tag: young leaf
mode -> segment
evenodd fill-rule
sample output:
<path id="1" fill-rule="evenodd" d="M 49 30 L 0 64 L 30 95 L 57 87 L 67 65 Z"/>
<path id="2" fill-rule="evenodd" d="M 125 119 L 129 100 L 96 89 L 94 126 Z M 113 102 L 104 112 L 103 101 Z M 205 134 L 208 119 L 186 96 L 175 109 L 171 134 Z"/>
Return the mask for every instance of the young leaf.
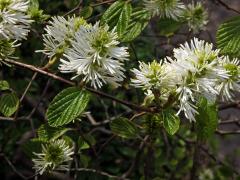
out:
<path id="1" fill-rule="evenodd" d="M 71 87 L 64 90 L 57 95 L 50 104 L 48 109 L 47 112 L 47 117 L 49 125 L 53 127 L 61 126 L 65 124 L 67 124 L 71 122 L 81 115 L 85 109 L 89 101 L 89 95 L 85 90 L 81 90 L 75 87 Z"/>
<path id="2" fill-rule="evenodd" d="M 240 29 L 240 16 L 238 16 L 231 19 L 220 25 L 220 26 L 217 32 L 217 44 L 218 48 L 220 48 L 222 53 L 225 54 L 229 55 L 236 56 L 240 57 L 240 33 L 239 35 Z"/>
<path id="3" fill-rule="evenodd" d="M 216 104 L 209 104 L 209 103 L 206 98 L 202 97 L 201 97 L 198 103 L 198 113 L 196 116 L 196 124 L 197 134 L 200 139 L 205 140 L 209 138 L 215 131 L 217 127 L 218 122 L 217 109 Z"/>
<path id="4" fill-rule="evenodd" d="M 28 141 L 21 145 L 21 147 L 26 155 L 31 158 L 35 156 L 33 153 L 33 152 L 37 153 L 41 153 L 42 148 L 42 144 L 46 143 L 45 142 L 39 139 L 35 138 L 36 139 L 32 139 Z"/>
<path id="5" fill-rule="evenodd" d="M 128 22 L 128 27 L 127 27 L 122 39 L 120 40 L 123 42 L 128 42 L 133 40 L 134 39 L 144 30 L 148 23 L 150 19 L 150 16 L 148 12 L 147 11 L 136 8 L 137 9 L 134 9 L 132 14 L 131 15 L 129 24 Z"/>
<path id="6" fill-rule="evenodd" d="M 96 141 L 94 137 L 88 134 L 84 135 L 84 139 L 83 137 L 79 137 L 78 142 L 79 150 L 87 149 L 91 147 L 89 145 L 90 143 L 93 147 L 96 143 Z"/>
<path id="7" fill-rule="evenodd" d="M 3 90 L 8 90 L 10 87 L 7 81 L 2 80 L 1 82 L 0 80 L 0 90 L 5 91 Z"/>
<path id="8" fill-rule="evenodd" d="M 116 25 L 116 29 L 119 37 L 121 37 L 126 30 L 127 27 L 129 22 L 132 10 L 132 6 L 129 3 L 121 1 L 117 1 L 111 5 L 103 15 L 101 21 L 109 25 L 111 29 L 115 27 Z"/>
<path id="9" fill-rule="evenodd" d="M 106 10 L 101 19 L 101 22 L 104 23 L 108 24 L 112 29 L 117 23 L 117 21 L 120 14 L 125 3 L 122 1 L 117 1 L 114 3 Z"/>
<path id="10" fill-rule="evenodd" d="M 16 94 L 15 93 L 12 93 L 8 94 L 3 94 L 5 95 L 1 96 L 0 101 L 0 111 L 4 116 L 9 117 L 13 115 L 15 113 L 19 106 L 19 100 Z"/>
<path id="11" fill-rule="evenodd" d="M 174 31 L 175 33 L 181 26 L 182 24 L 183 23 L 172 19 L 164 18 L 165 19 L 160 19 L 158 22 L 158 24 L 160 35 L 166 36 L 168 37 L 174 35 Z"/>
<path id="12" fill-rule="evenodd" d="M 119 18 L 119 19 L 117 23 L 117 32 L 119 37 L 121 37 L 126 30 L 127 27 L 129 22 L 132 10 L 132 8 L 131 4 L 127 3 L 124 4 L 126 5 L 124 5 L 120 15 Z"/>
<path id="13" fill-rule="evenodd" d="M 82 167 L 87 168 L 91 159 L 90 157 L 83 154 L 80 154 L 80 163 L 84 166 Z"/>
<path id="14" fill-rule="evenodd" d="M 162 112 L 163 124 L 163 125 L 165 129 L 170 135 L 174 135 L 178 130 L 180 125 L 180 120 L 178 116 L 177 116 L 175 111 L 171 109 L 167 109 Z"/>
<path id="15" fill-rule="evenodd" d="M 124 118 L 121 118 L 114 120 L 110 123 L 110 127 L 113 132 L 114 133 L 119 136 L 123 138 L 136 138 L 136 137 L 138 133 L 138 129 L 135 124 L 128 120 L 129 119 Z"/>
<path id="16" fill-rule="evenodd" d="M 91 16 L 93 12 L 93 8 L 91 6 L 88 6 L 84 7 L 82 10 L 81 8 L 80 15 L 80 16 L 84 18 L 85 19 L 89 18 Z"/>
<path id="17" fill-rule="evenodd" d="M 58 138 L 64 134 L 69 130 L 68 128 L 56 127 L 50 127 L 49 125 L 45 124 L 40 126 L 37 132 L 38 132 L 38 136 L 40 140 L 46 141 L 53 140 Z"/>

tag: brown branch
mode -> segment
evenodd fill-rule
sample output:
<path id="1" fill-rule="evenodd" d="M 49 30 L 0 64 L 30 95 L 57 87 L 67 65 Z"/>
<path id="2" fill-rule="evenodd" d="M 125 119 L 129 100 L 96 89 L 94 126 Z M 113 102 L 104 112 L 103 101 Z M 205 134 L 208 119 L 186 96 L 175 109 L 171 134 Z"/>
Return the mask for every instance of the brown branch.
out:
<path id="1" fill-rule="evenodd" d="M 205 153 L 218 164 L 223 165 L 221 166 L 225 166 L 231 169 L 235 174 L 239 175 L 240 173 L 234 168 L 229 166 L 229 165 L 218 159 L 211 153 L 210 154 L 209 150 L 201 146 L 202 147 L 200 147 L 203 152 Z"/>
<path id="2" fill-rule="evenodd" d="M 24 68 L 28 69 L 32 71 L 37 72 L 44 75 L 72 86 L 76 85 L 75 82 L 71 81 L 68 80 L 54 74 L 46 71 L 40 68 L 35 67 L 35 66 L 12 60 L 4 60 L 8 63 L 11 64 Z M 85 87 L 85 89 L 92 93 L 108 99 L 110 99 L 114 101 L 124 105 L 134 110 L 139 111 L 150 112 L 154 112 L 157 110 L 154 108 L 148 108 L 137 105 L 124 100 L 118 99 L 110 95 L 94 89 L 87 87 Z"/>
<path id="3" fill-rule="evenodd" d="M 215 131 L 217 134 L 222 135 L 227 135 L 240 134 L 240 130 L 233 131 L 229 131 L 219 130 L 219 129 Z"/>
<path id="4" fill-rule="evenodd" d="M 4 117 L 0 116 L 0 122 L 1 120 L 4 121 L 9 121 L 14 122 L 14 118 L 12 117 Z M 17 120 L 29 121 L 29 118 L 24 116 L 25 117 L 18 117 Z"/>
<path id="5" fill-rule="evenodd" d="M 201 154 L 200 152 L 201 142 L 198 138 L 195 144 L 193 158 L 193 165 L 191 171 L 191 178 L 189 179 L 194 180 L 196 180 L 198 175 L 198 171 L 200 164 L 200 158 Z"/>
<path id="6" fill-rule="evenodd" d="M 240 11 L 237 10 L 229 6 L 227 5 L 229 4 L 227 4 L 221 0 L 215 0 L 216 2 L 224 7 L 228 10 L 233 11 L 239 14 L 240 14 Z"/>
<path id="7" fill-rule="evenodd" d="M 63 15 L 64 16 L 65 16 L 69 15 L 73 13 L 79 9 L 80 9 L 82 2 L 82 0 L 80 0 L 77 6 L 68 12 Z"/>
<path id="8" fill-rule="evenodd" d="M 108 0 L 106 1 L 94 4 L 90 5 L 93 7 L 94 7 L 105 4 L 111 3 L 117 1 L 115 0 Z"/>
<path id="9" fill-rule="evenodd" d="M 18 176 L 25 180 L 29 179 L 28 178 L 19 172 L 12 163 L 7 157 L 7 156 L 4 155 L 6 154 L 1 153 L 0 156 L 2 156 L 7 163 Z"/>
<path id="10" fill-rule="evenodd" d="M 202 146 L 199 146 L 199 148 L 213 160 L 218 164 L 225 166 L 231 169 L 232 169 L 233 172 L 238 175 L 240 174 L 235 168 L 230 166 L 221 160 L 220 160 L 214 156 L 215 155 L 210 152 L 209 151 L 209 150 Z M 178 134 L 177 133 L 176 137 L 184 141 L 186 145 L 193 145 L 197 142 L 195 142 L 191 140 L 186 139 L 181 136 Z"/>
<path id="11" fill-rule="evenodd" d="M 145 137 L 141 143 L 139 147 L 135 157 L 133 161 L 132 162 L 131 166 L 129 168 L 121 177 L 124 178 L 128 177 L 136 167 L 138 165 L 140 157 L 142 153 L 145 146 L 146 141 L 147 141 L 149 137 L 148 135 L 146 136 Z"/>
<path id="12" fill-rule="evenodd" d="M 234 102 L 226 104 L 220 105 L 218 108 L 219 111 L 224 110 L 230 108 L 240 108 L 240 101 L 235 101 L 237 102 Z"/>
<path id="13" fill-rule="evenodd" d="M 71 169 L 71 171 L 77 171 L 86 172 L 90 172 L 99 174 L 103 176 L 105 176 L 109 178 L 120 180 L 127 180 L 129 179 L 119 177 L 114 175 L 112 175 L 106 172 L 97 170 L 96 169 L 82 168 L 74 168 L 76 169 Z"/>

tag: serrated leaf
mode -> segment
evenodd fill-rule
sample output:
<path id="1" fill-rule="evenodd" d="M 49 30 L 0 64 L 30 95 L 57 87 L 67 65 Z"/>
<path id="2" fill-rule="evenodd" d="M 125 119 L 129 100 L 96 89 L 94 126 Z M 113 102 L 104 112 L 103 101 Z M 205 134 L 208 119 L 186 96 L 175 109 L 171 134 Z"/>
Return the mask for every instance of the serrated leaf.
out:
<path id="1" fill-rule="evenodd" d="M 87 149 L 91 148 L 90 147 L 88 143 L 90 143 L 92 147 L 93 146 L 96 144 L 96 140 L 95 139 L 92 135 L 88 134 L 87 134 L 83 136 L 85 137 L 83 138 L 84 137 L 79 137 L 78 142 L 79 150 Z"/>
<path id="2" fill-rule="evenodd" d="M 10 94 L 5 94 L 0 97 L 0 111 L 4 116 L 9 117 L 13 115 L 15 113 L 19 106 L 19 100 L 16 94 L 14 93 L 8 93 Z"/>
<path id="3" fill-rule="evenodd" d="M 81 90 L 75 87 L 71 87 L 64 90 L 57 95 L 50 104 L 48 109 L 47 112 L 47 117 L 49 125 L 53 127 L 61 126 L 67 124 L 71 122 L 81 115 L 85 109 L 89 101 L 90 96 L 89 95 L 85 90 Z"/>
<path id="4" fill-rule="evenodd" d="M 120 14 L 123 7 L 125 3 L 122 1 L 117 1 L 113 3 L 104 13 L 101 19 L 101 22 L 104 23 L 108 24 L 108 25 L 112 24 L 111 21 L 115 21 L 115 24 L 114 22 L 115 26 L 117 24 L 116 20 L 117 21 L 119 14 Z"/>
<path id="5" fill-rule="evenodd" d="M 125 32 L 129 22 L 132 10 L 132 8 L 131 4 L 127 3 L 124 4 L 126 5 L 124 5 L 118 20 L 116 28 L 117 30 L 118 36 L 121 37 L 124 33 Z"/>
<path id="6" fill-rule="evenodd" d="M 114 120 L 110 123 L 110 127 L 113 133 L 123 138 L 136 138 L 138 134 L 138 129 L 134 123 L 125 118 L 120 118 L 115 120 Z"/>
<path id="7" fill-rule="evenodd" d="M 87 168 L 89 163 L 91 159 L 90 157 L 82 154 L 80 156 L 80 161 L 84 168 Z"/>
<path id="8" fill-rule="evenodd" d="M 122 37 L 121 41 L 124 42 L 128 42 L 133 40 L 144 30 L 148 23 L 150 19 L 150 16 L 147 11 L 136 8 L 137 9 L 134 9 L 132 14 L 131 15 L 129 24 L 128 22 L 128 27 L 127 27 L 125 32 Z"/>
<path id="9" fill-rule="evenodd" d="M 180 118 L 177 116 L 175 111 L 171 109 L 167 109 L 162 112 L 163 126 L 168 133 L 168 134 L 173 135 L 178 131 L 180 124 Z"/>
<path id="10" fill-rule="evenodd" d="M 220 25 L 220 26 L 217 32 L 217 45 L 220 50 L 221 48 L 221 52 L 224 54 L 225 54 L 233 56 L 237 56 L 240 57 L 240 20 L 240 16 L 238 16 L 233 18 L 232 18 L 224 23 Z"/>
<path id="11" fill-rule="evenodd" d="M 85 19 L 89 18 L 91 16 L 93 12 L 93 8 L 91 6 L 88 6 L 84 7 L 82 10 L 81 8 L 80 15 L 80 16 L 84 18 Z"/>
<path id="12" fill-rule="evenodd" d="M 116 30 L 118 34 L 119 38 L 120 37 L 126 32 L 132 11 L 132 6 L 128 2 L 118 1 L 111 5 L 103 15 L 101 21 L 103 23 L 105 23 L 109 25 L 110 27 L 110 29 L 113 29 L 116 25 Z"/>
<path id="13" fill-rule="evenodd" d="M 198 113 L 196 116 L 196 126 L 197 134 L 200 139 L 205 140 L 209 138 L 215 131 L 217 127 L 218 122 L 217 109 L 216 104 L 210 104 L 207 100 L 206 98 L 202 97 L 199 100 L 197 105 L 198 109 Z"/>
<path id="14" fill-rule="evenodd" d="M 175 32 L 181 27 L 182 23 L 183 22 L 176 21 L 172 19 L 164 18 L 165 19 L 161 19 L 158 21 L 159 31 L 160 35 L 167 36 L 167 37 L 173 35 L 174 33 Z"/>
<path id="15" fill-rule="evenodd" d="M 57 127 L 50 127 L 49 125 L 45 124 L 40 126 L 37 132 L 38 134 L 38 138 L 44 141 L 54 140 L 58 138 L 64 134 L 69 130 L 69 128 Z"/>
<path id="16" fill-rule="evenodd" d="M 10 87 L 8 82 L 4 80 L 0 81 L 0 90 L 4 91 L 2 90 L 8 90 Z"/>
<path id="17" fill-rule="evenodd" d="M 46 143 L 45 142 L 39 139 L 32 139 L 28 141 L 21 146 L 21 147 L 26 155 L 30 157 L 31 159 L 34 156 L 33 152 L 37 153 L 41 153 L 42 148 L 42 144 Z"/>

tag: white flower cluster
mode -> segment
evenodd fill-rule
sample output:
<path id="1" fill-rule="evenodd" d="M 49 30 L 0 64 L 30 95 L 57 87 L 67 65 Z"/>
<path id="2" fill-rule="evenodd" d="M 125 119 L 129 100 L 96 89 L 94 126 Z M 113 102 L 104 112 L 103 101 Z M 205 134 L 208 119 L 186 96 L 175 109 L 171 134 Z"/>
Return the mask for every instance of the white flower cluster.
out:
<path id="1" fill-rule="evenodd" d="M 199 2 L 195 3 L 197 4 L 191 3 L 193 4 L 188 4 L 184 13 L 184 19 L 187 21 L 189 29 L 196 33 L 200 30 L 204 30 L 206 25 L 207 25 L 208 21 L 208 15 L 206 11 L 203 7 L 201 3 Z"/>
<path id="2" fill-rule="evenodd" d="M 42 174 L 46 171 L 51 171 L 55 169 L 60 170 L 67 170 L 69 169 L 69 165 L 67 164 L 66 163 L 72 160 L 71 155 L 73 155 L 73 148 L 68 145 L 65 140 L 59 139 L 60 140 L 55 140 L 45 145 L 42 145 L 42 152 L 40 153 L 34 153 L 36 157 L 36 158 L 33 159 L 34 165 L 33 169 L 34 168 L 37 172 L 37 173 Z"/>
<path id="3" fill-rule="evenodd" d="M 175 100 L 175 104 L 179 107 L 179 112 L 183 111 L 186 117 L 191 121 L 195 121 L 195 115 L 197 112 L 196 104 L 200 96 L 206 97 L 209 101 L 214 102 L 218 96 L 226 100 L 232 100 L 234 91 L 239 90 L 240 65 L 240 61 L 236 59 L 231 61 L 227 56 L 219 56 L 219 50 L 213 50 L 213 45 L 205 42 L 205 41 L 194 38 L 190 43 L 186 43 L 173 50 L 173 58 L 167 57 L 162 64 L 162 62 L 158 63 L 154 61 L 148 65 L 142 62 L 140 62 L 139 70 L 135 69 L 132 70 L 136 77 L 132 82 L 135 87 L 141 87 L 145 90 L 150 91 L 158 90 L 160 95 L 165 98 L 160 99 L 162 104 L 166 103 L 170 96 L 174 96 Z"/>
<path id="4" fill-rule="evenodd" d="M 49 22 L 49 26 L 48 24 L 45 29 L 46 33 L 46 34 L 43 35 L 44 39 L 43 38 L 44 42 L 45 49 L 37 51 L 38 52 L 42 52 L 47 55 L 50 59 L 54 57 L 55 56 L 60 56 L 69 48 L 71 44 L 70 40 L 73 39 L 74 36 L 76 32 L 79 28 L 81 26 L 89 26 L 86 21 L 82 18 L 74 17 L 68 17 L 67 19 L 61 16 L 55 16 L 57 17 L 53 17 Z"/>
<path id="5" fill-rule="evenodd" d="M 173 19 L 176 21 L 182 21 L 187 23 L 189 27 L 189 29 L 196 33 L 199 31 L 204 29 L 208 21 L 207 20 L 207 13 L 203 6 L 200 2 L 196 3 L 197 4 L 193 3 L 187 5 L 183 4 L 180 0 L 144 0 L 144 5 L 146 10 L 153 16 L 158 16 L 161 18 L 168 18 Z"/>
<path id="6" fill-rule="evenodd" d="M 74 17 L 66 19 L 62 17 L 54 17 L 50 23 L 46 28 L 46 34 L 44 35 L 45 49 L 41 51 L 48 55 L 50 59 L 55 57 L 60 58 L 61 63 L 59 67 L 59 70 L 64 73 L 76 73 L 73 79 L 81 75 L 83 82 L 89 82 L 95 88 L 101 88 L 105 83 L 109 83 L 115 86 L 119 86 L 119 84 L 123 79 L 125 77 L 123 73 L 124 69 L 122 66 L 124 61 L 128 59 L 129 55 L 126 47 L 118 47 L 119 43 L 117 34 L 114 29 L 110 31 L 108 25 L 100 26 L 99 21 L 94 25 L 88 24 L 81 18 Z"/>
<path id="7" fill-rule="evenodd" d="M 0 3 L 0 39 L 5 39 L 10 40 L 8 39 L 15 40 L 19 40 L 26 39 L 26 37 L 29 31 L 30 25 L 32 22 L 29 15 L 27 15 L 28 5 L 29 7 L 29 1 L 25 0 L 1 0 Z"/>
<path id="8" fill-rule="evenodd" d="M 152 16 L 159 16 L 162 18 L 171 18 L 176 20 L 180 18 L 178 17 L 181 17 L 185 8 L 184 4 L 182 3 L 178 0 L 144 0 L 145 9 L 150 12 Z"/>

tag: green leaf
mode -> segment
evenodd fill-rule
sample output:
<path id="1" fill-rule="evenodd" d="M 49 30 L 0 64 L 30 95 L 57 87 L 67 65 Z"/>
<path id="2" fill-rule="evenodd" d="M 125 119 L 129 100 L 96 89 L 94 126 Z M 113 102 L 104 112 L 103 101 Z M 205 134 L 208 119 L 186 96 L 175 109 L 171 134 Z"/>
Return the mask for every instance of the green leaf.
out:
<path id="1" fill-rule="evenodd" d="M 117 23 L 118 18 L 121 13 L 122 9 L 123 8 L 125 3 L 122 1 L 117 1 L 115 2 L 106 10 L 101 19 L 101 22 L 104 23 L 108 24 L 112 29 Z"/>
<path id="2" fill-rule="evenodd" d="M 217 109 L 216 105 L 217 104 L 209 103 L 206 98 L 202 97 L 199 100 L 197 105 L 198 109 L 198 113 L 196 116 L 196 128 L 198 137 L 202 140 L 205 140 L 209 138 L 215 131 L 217 127 L 218 122 Z"/>
<path id="3" fill-rule="evenodd" d="M 129 22 L 132 10 L 132 8 L 131 4 L 125 3 L 125 5 L 124 5 L 118 20 L 116 28 L 117 28 L 117 32 L 119 37 L 121 37 L 124 33 L 125 32 Z"/>
<path id="4" fill-rule="evenodd" d="M 220 48 L 222 53 L 227 55 L 240 57 L 240 16 L 238 16 L 231 19 L 220 25 L 220 26 L 217 32 L 217 44 L 218 48 Z"/>
<path id="5" fill-rule="evenodd" d="M 82 10 L 81 8 L 80 15 L 80 16 L 84 18 L 85 19 L 89 18 L 91 16 L 93 12 L 93 8 L 91 6 L 88 6 L 84 7 Z"/>
<path id="6" fill-rule="evenodd" d="M 21 147 L 26 155 L 27 155 L 31 158 L 35 156 L 34 155 L 33 152 L 37 153 L 41 153 L 42 148 L 42 144 L 46 143 L 45 142 L 39 139 L 32 139 L 28 141 L 23 144 L 22 145 Z"/>
<path id="7" fill-rule="evenodd" d="M 69 128 L 57 127 L 50 127 L 49 125 L 45 124 L 40 126 L 37 132 L 38 132 L 38 135 L 39 139 L 40 139 L 44 141 L 54 140 L 58 138 L 64 134 L 69 130 Z"/>
<path id="8" fill-rule="evenodd" d="M 175 32 L 181 27 L 182 23 L 183 22 L 176 21 L 172 19 L 164 18 L 165 19 L 161 19 L 158 21 L 159 31 L 160 35 L 166 36 L 168 37 L 174 35 L 174 31 Z"/>
<path id="9" fill-rule="evenodd" d="M 49 15 L 45 15 L 43 12 L 43 10 L 39 9 L 39 4 L 38 0 L 30 0 L 29 8 L 28 9 L 28 13 L 34 21 L 38 23 L 41 22 L 42 22 L 48 19 L 49 18 L 51 17 Z"/>
<path id="10" fill-rule="evenodd" d="M 87 134 L 83 136 L 85 137 L 83 138 L 84 137 L 79 137 L 78 142 L 79 150 L 87 149 L 91 148 L 90 147 L 88 143 L 90 143 L 92 147 L 93 146 L 96 144 L 96 140 L 95 139 L 92 135 Z"/>
<path id="11" fill-rule="evenodd" d="M 0 101 L 0 111 L 4 116 L 9 117 L 15 113 L 19 106 L 19 100 L 16 94 L 15 93 L 11 93 L 9 94 L 3 94 L 5 95 L 1 96 Z"/>
<path id="12" fill-rule="evenodd" d="M 80 154 L 80 161 L 84 168 L 87 168 L 91 159 L 90 157 L 82 154 Z"/>
<path id="13" fill-rule="evenodd" d="M 89 101 L 90 96 L 89 95 L 85 90 L 81 90 L 75 87 L 71 87 L 64 90 L 57 95 L 50 104 L 48 109 L 47 112 L 47 117 L 49 125 L 53 127 L 61 126 L 67 124 L 71 122 L 81 115 L 85 109 Z"/>
<path id="14" fill-rule="evenodd" d="M 113 133 L 114 133 L 119 136 L 123 138 L 136 138 L 138 134 L 138 129 L 134 123 L 125 118 L 120 118 L 115 120 L 114 120 L 110 123 L 110 127 Z"/>
<path id="15" fill-rule="evenodd" d="M 103 15 L 101 21 L 103 23 L 105 23 L 109 25 L 112 30 L 116 25 L 116 29 L 119 37 L 121 37 L 127 29 L 130 18 L 132 11 L 132 6 L 128 2 L 118 1 L 111 5 Z"/>
<path id="16" fill-rule="evenodd" d="M 180 124 L 180 120 L 178 116 L 177 116 L 175 111 L 171 109 L 167 109 L 162 112 L 163 126 L 167 132 L 171 135 L 173 135 L 178 131 Z"/>
<path id="17" fill-rule="evenodd" d="M 148 12 L 147 11 L 136 8 L 133 11 L 132 15 L 131 13 L 130 21 L 126 30 L 122 37 L 124 37 L 120 40 L 123 42 L 128 42 L 133 40 L 144 30 L 148 23 L 150 19 L 150 16 Z"/>
<path id="18" fill-rule="evenodd" d="M 4 80 L 0 81 L 0 90 L 4 91 L 2 90 L 8 90 L 10 87 L 8 82 Z"/>

